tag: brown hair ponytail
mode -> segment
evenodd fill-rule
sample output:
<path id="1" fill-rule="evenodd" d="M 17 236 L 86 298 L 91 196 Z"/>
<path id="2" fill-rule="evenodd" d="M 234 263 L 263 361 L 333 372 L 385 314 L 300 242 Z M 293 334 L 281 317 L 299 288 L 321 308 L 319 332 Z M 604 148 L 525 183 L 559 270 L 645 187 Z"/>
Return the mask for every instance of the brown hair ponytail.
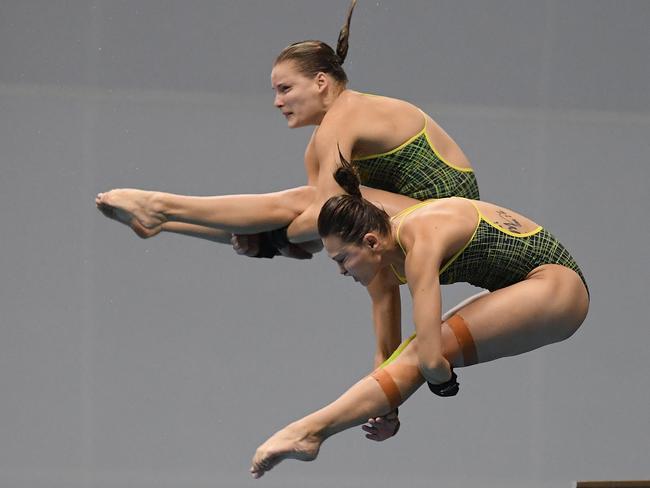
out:
<path id="1" fill-rule="evenodd" d="M 336 53 L 340 60 L 340 64 L 343 64 L 347 56 L 349 45 L 348 41 L 349 37 L 349 31 L 351 19 L 352 14 L 358 0 L 352 0 L 348 10 L 347 18 L 345 23 L 341 29 L 337 42 Z"/>
<path id="2" fill-rule="evenodd" d="M 333 235 L 339 236 L 343 242 L 360 244 L 367 233 L 373 231 L 387 236 L 390 232 L 390 219 L 387 213 L 363 198 L 360 189 L 360 180 L 355 167 L 343 157 L 339 148 L 339 156 L 341 160 L 341 165 L 334 174 L 335 181 L 349 194 L 334 196 L 327 200 L 321 209 L 318 219 L 318 230 L 321 238 Z"/>
<path id="3" fill-rule="evenodd" d="M 338 149 L 341 166 L 335 171 L 334 176 L 335 181 L 350 195 L 355 197 L 362 198 L 362 195 L 360 189 L 360 180 L 356 167 L 346 160 L 342 154 L 339 147 Z"/>
<path id="4" fill-rule="evenodd" d="M 299 71 L 306 76 L 312 78 L 316 76 L 319 72 L 328 73 L 337 81 L 344 84 L 348 83 L 348 78 L 342 66 L 348 52 L 349 45 L 348 40 L 351 17 L 357 0 L 352 0 L 348 10 L 346 21 L 341 29 L 337 43 L 336 52 L 327 44 L 318 40 L 307 40 L 294 43 L 283 49 L 274 62 L 274 66 L 282 62 L 291 60 L 295 63 Z"/>

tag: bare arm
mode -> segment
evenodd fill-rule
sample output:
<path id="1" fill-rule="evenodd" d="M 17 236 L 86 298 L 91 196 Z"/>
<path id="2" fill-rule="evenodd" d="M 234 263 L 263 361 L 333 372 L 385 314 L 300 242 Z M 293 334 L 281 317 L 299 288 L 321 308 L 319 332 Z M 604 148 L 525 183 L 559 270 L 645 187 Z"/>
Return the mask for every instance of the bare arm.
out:
<path id="1" fill-rule="evenodd" d="M 429 234 L 432 230 L 425 224 L 422 230 L 415 230 L 411 240 L 412 244 L 408 250 L 405 262 L 405 271 L 413 301 L 413 318 L 418 339 L 418 349 L 417 353 L 420 371 L 426 380 L 434 384 L 440 384 L 449 380 L 451 376 L 450 365 L 442 353 L 441 326 L 441 299 L 439 277 L 440 264 L 443 256 L 439 248 Z"/>
<path id="2" fill-rule="evenodd" d="M 309 185 L 315 185 L 315 196 L 305 210 L 292 221 L 287 230 L 287 234 L 291 242 L 303 242 L 319 238 L 317 227 L 317 219 L 323 204 L 331 197 L 344 192 L 334 179 L 334 172 L 340 165 L 339 149 L 347 160 L 351 159 L 352 145 L 343 141 L 339 141 L 335 132 L 329 127 L 321 126 L 316 134 L 312 139 L 305 155 L 305 164 L 307 169 Z"/>
<path id="3" fill-rule="evenodd" d="M 376 350 L 374 358 L 374 368 L 376 368 L 386 360 L 401 343 L 401 304 L 399 286 L 393 282 L 388 274 L 389 270 L 382 270 L 367 287 L 372 303 L 372 316 L 376 342 Z"/>

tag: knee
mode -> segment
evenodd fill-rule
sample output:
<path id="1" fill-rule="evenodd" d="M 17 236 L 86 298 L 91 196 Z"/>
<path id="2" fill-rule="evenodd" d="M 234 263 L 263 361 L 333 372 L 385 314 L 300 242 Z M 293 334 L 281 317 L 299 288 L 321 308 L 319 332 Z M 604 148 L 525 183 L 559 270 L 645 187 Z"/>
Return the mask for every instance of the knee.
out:
<path id="1" fill-rule="evenodd" d="M 563 330 L 561 333 L 561 340 L 566 340 L 575 334 L 585 321 L 588 310 L 588 300 L 583 303 L 579 300 L 571 306 L 571 309 L 568 314 L 570 316 L 565 320 Z"/>
<path id="2" fill-rule="evenodd" d="M 316 188 L 312 186 L 303 186 L 286 190 L 276 193 L 276 199 L 279 206 L 284 207 L 294 212 L 296 216 L 302 213 L 312 202 L 315 198 L 316 194 Z"/>
<path id="3" fill-rule="evenodd" d="M 589 296 L 584 284 L 578 274 L 568 268 L 558 265 L 549 265 L 549 271 L 544 275 L 543 286 L 538 287 L 538 296 L 549 306 L 545 307 L 549 314 L 548 319 L 554 324 L 553 331 L 555 338 L 555 342 L 566 340 L 576 333 L 586 318 L 589 306 Z"/>
<path id="4" fill-rule="evenodd" d="M 561 333 L 562 339 L 560 340 L 565 340 L 574 335 L 581 326 L 585 320 L 589 309 L 589 297 L 583 282 L 576 273 L 571 272 L 569 276 L 564 280 L 562 288 L 558 287 L 562 297 L 564 297 L 563 317 L 562 321 L 563 325 Z"/>

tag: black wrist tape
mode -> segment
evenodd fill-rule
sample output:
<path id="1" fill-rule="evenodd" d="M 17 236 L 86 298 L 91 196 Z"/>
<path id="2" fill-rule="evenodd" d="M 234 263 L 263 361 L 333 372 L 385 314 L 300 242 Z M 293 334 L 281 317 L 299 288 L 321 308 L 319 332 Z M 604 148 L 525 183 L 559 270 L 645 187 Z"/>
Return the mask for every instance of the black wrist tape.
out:
<path id="1" fill-rule="evenodd" d="M 457 381 L 457 376 L 453 369 L 451 371 L 451 378 L 447 382 L 440 384 L 434 384 L 427 382 L 430 390 L 435 394 L 442 397 L 446 397 L 453 396 L 457 394 L 459 390 L 459 385 Z"/>
<path id="2" fill-rule="evenodd" d="M 287 226 L 277 229 L 268 232 L 270 241 L 273 246 L 277 249 L 281 249 L 288 246 L 290 242 L 287 235 L 288 225 Z"/>
<path id="3" fill-rule="evenodd" d="M 270 236 L 270 232 L 264 232 L 259 234 L 259 250 L 257 254 L 252 257 L 261 258 L 267 258 L 271 259 L 275 256 L 280 254 L 278 249 L 272 242 Z"/>

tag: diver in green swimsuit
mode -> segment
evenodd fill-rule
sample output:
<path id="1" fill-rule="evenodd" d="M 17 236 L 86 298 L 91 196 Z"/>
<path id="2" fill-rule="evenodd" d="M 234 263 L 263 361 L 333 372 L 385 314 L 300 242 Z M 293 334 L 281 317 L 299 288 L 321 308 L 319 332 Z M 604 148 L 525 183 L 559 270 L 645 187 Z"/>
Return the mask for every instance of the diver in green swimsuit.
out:
<path id="1" fill-rule="evenodd" d="M 261 257 L 272 257 L 280 252 L 291 257 L 308 257 L 321 247 L 316 227 L 318 212 L 327 198 L 343 192 L 331 176 L 339 164 L 338 147 L 345 158 L 354 160 L 359 165 L 366 198 L 379 203 L 391 214 L 391 198 L 377 189 L 421 199 L 455 196 L 479 199 L 479 190 L 473 170 L 466 156 L 456 143 L 433 119 L 411 103 L 393 98 L 365 94 L 348 88 L 348 79 L 342 65 L 347 55 L 350 17 L 354 6 L 353 1 L 335 51 L 322 41 L 305 41 L 292 44 L 284 49 L 276 59 L 271 74 L 271 81 L 275 94 L 274 104 L 285 118 L 289 128 L 316 126 L 305 152 L 306 186 L 263 195 L 233 195 L 209 197 L 193 197 L 129 189 L 115 190 L 99 194 L 95 203 L 108 215 L 129 224 L 142 237 L 150 237 L 161 231 L 181 233 L 210 239 L 229 244 L 233 233 L 235 249 L 242 254 Z M 263 232 L 286 228 L 271 240 Z"/>
<path id="2" fill-rule="evenodd" d="M 96 204 L 105 215 L 128 225 L 141 237 L 150 238 L 163 231 L 198 237 L 232 245 L 239 254 L 261 257 L 285 256 L 307 259 L 323 247 L 315 224 L 323 203 L 331 196 L 341 194 L 342 190 L 331 176 L 340 163 L 338 149 L 346 159 L 354 159 L 362 176 L 364 197 L 378 204 L 391 215 L 403 207 L 400 193 L 420 200 L 452 196 L 479 199 L 479 191 L 474 172 L 468 159 L 456 142 L 428 115 L 415 105 L 400 99 L 365 94 L 348 88 L 348 78 L 343 68 L 348 49 L 349 27 L 353 1 L 335 50 L 321 41 L 302 41 L 286 47 L 275 60 L 270 79 L 275 93 L 274 105 L 283 114 L 289 128 L 315 126 L 314 131 L 305 151 L 304 162 L 307 179 L 306 186 L 268 194 L 197 197 L 129 189 L 111 191 L 97 195 Z M 380 284 L 368 288 L 377 310 L 375 314 L 376 346 L 374 366 L 381 364 L 401 342 L 399 305 L 394 290 L 392 299 Z"/>
<path id="3" fill-rule="evenodd" d="M 585 320 L 589 306 L 589 295 L 584 276 L 567 250 L 547 231 L 521 214 L 490 203 L 459 198 L 450 198 L 424 202 L 406 199 L 405 209 L 391 219 L 385 212 L 363 199 L 352 167 L 345 163 L 336 173 L 336 178 L 349 194 L 330 198 L 320 212 L 318 224 L 326 252 L 337 264 L 341 273 L 366 286 L 378 280 L 396 287 L 407 281 L 411 292 L 416 333 L 404 342 L 385 362 L 332 403 L 282 429 L 259 447 L 252 461 L 251 473 L 257 479 L 284 459 L 314 460 L 324 439 L 341 431 L 365 423 L 368 417 L 381 416 L 395 409 L 426 382 L 433 393 L 443 397 L 458 394 L 459 386 L 454 369 L 521 354 L 569 338 Z M 451 317 L 441 320 L 440 284 L 465 281 L 494 291 L 455 311 Z M 373 426 L 364 428 L 372 434 Z"/>

